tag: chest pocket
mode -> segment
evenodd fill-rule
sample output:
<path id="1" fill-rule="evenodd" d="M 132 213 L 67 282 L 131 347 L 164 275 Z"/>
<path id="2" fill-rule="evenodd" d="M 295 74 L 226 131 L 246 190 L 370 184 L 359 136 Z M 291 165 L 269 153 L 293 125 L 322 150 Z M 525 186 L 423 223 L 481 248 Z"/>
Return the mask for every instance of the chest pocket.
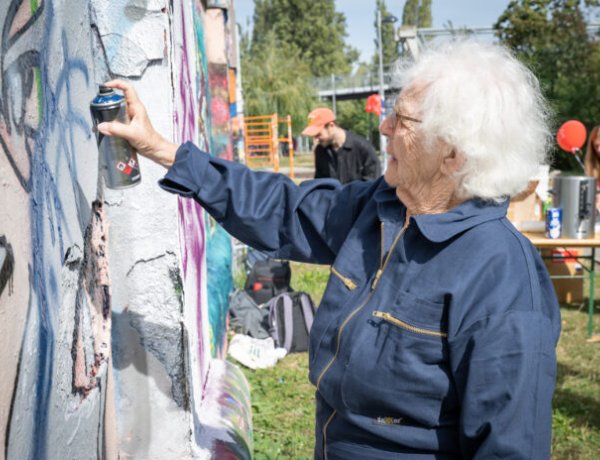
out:
<path id="1" fill-rule="evenodd" d="M 364 415 L 376 417 L 393 417 L 429 427 L 437 426 L 443 420 L 442 407 L 449 404 L 453 394 L 448 373 L 447 326 L 446 314 L 447 305 L 417 297 L 404 291 L 391 305 L 376 305 L 366 313 L 354 332 L 353 348 L 346 363 L 341 390 L 344 404 L 352 411 Z"/>

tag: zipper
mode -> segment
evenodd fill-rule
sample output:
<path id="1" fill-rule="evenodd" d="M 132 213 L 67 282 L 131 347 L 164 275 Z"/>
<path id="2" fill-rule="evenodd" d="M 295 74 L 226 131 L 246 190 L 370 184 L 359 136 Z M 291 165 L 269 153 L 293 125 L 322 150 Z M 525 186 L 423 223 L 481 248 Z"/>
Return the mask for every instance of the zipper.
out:
<path id="1" fill-rule="evenodd" d="M 384 236 L 384 223 L 382 220 L 380 227 L 380 234 L 381 238 L 380 245 L 380 267 L 382 267 L 384 262 L 384 243 L 385 245 Z"/>
<path id="2" fill-rule="evenodd" d="M 417 327 L 403 321 L 386 312 L 374 311 L 373 316 L 380 318 L 401 328 L 405 329 L 414 333 L 427 335 L 431 336 L 442 337 L 447 337 L 447 333 L 439 331 Z"/>
<path id="3" fill-rule="evenodd" d="M 407 210 L 405 224 L 398 233 L 393 242 L 387 255 L 384 260 L 384 225 L 381 221 L 381 246 L 380 267 L 377 271 L 369 293 L 365 300 L 345 319 L 338 330 L 336 346 L 336 352 L 319 376 L 316 383 L 317 391 L 319 390 L 320 383 L 323 377 L 337 358 L 340 348 L 341 335 L 347 323 L 366 305 L 373 295 L 377 284 L 390 259 L 394 249 L 397 243 L 408 227 L 410 220 L 410 216 Z M 329 424 L 337 412 L 335 410 L 327 421 L 323 428 L 323 445 L 324 459 L 327 460 L 326 447 L 326 431 Z M 332 266 L 331 270 L 335 274 L 343 281 L 345 277 L 341 276 Z M 354 287 L 349 289 L 356 289 L 356 284 L 351 280 L 349 280 Z"/>
<path id="4" fill-rule="evenodd" d="M 405 222 L 403 226 L 396 236 L 389 250 L 387 255 L 384 261 L 384 224 L 385 223 L 381 222 L 381 244 L 380 263 L 380 267 L 377 271 L 371 287 L 372 290 L 374 290 L 384 270 L 397 243 L 400 238 L 406 230 L 409 224 L 410 220 L 410 216 L 407 211 Z"/>
<path id="5" fill-rule="evenodd" d="M 346 277 L 340 273 L 332 266 L 331 267 L 331 272 L 337 276 L 349 290 L 353 290 L 356 289 L 357 285 L 353 280 L 347 277 Z"/>
<path id="6" fill-rule="evenodd" d="M 323 437 L 323 446 L 322 444 L 323 452 L 323 456 L 324 460 L 327 460 L 326 436 L 326 433 L 328 426 L 336 414 L 337 412 L 335 409 L 328 419 L 325 424 L 322 431 Z"/>
<path id="7" fill-rule="evenodd" d="M 410 217 L 407 215 L 406 222 L 395 238 L 385 259 L 376 274 L 369 293 L 365 300 L 353 311 L 348 315 L 339 328 L 337 336 L 336 351 L 334 355 L 319 376 L 316 385 L 318 391 L 320 382 L 325 373 L 326 373 L 336 359 L 339 353 L 340 345 L 341 335 L 346 325 L 368 302 L 373 295 L 378 281 L 386 267 L 389 261 L 394 248 L 400 238 L 407 229 Z M 383 253 L 384 249 L 382 245 L 381 252 L 381 260 L 383 260 Z M 382 242 L 383 240 L 383 222 L 381 226 L 382 232 Z M 332 266 L 332 271 L 336 273 L 333 268 Z"/>

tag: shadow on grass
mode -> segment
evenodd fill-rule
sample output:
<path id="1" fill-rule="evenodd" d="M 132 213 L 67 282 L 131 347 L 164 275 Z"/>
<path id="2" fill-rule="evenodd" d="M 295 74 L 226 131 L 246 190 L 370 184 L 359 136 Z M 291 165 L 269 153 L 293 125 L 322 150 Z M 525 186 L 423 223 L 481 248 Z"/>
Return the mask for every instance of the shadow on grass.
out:
<path id="1" fill-rule="evenodd" d="M 595 398 L 582 395 L 570 389 L 563 388 L 563 383 L 570 377 L 589 380 L 590 376 L 588 372 L 582 371 L 562 363 L 558 363 L 558 369 L 557 384 L 553 402 L 553 407 L 557 409 L 562 413 L 572 418 L 574 422 L 581 427 L 589 427 L 600 431 L 600 401 Z"/>
<path id="2" fill-rule="evenodd" d="M 588 299 L 586 296 L 581 302 L 573 303 L 560 303 L 560 308 L 572 311 L 586 311 L 587 313 L 588 307 Z M 600 301 L 594 301 L 594 309 L 595 313 L 600 313 Z"/>

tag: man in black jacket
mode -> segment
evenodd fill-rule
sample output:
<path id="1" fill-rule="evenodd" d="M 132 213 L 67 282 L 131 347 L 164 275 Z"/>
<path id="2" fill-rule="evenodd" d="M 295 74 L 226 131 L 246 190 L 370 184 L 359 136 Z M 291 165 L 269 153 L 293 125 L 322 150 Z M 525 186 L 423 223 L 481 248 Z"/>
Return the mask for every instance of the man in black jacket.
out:
<path id="1" fill-rule="evenodd" d="M 335 121 L 335 114 L 329 108 L 317 108 L 308 115 L 309 124 L 301 134 L 308 136 L 313 136 L 317 144 L 314 152 L 315 156 L 315 178 L 337 178 L 342 184 L 356 180 L 369 180 L 377 178 L 381 173 L 380 165 L 374 149 L 368 141 L 362 137 L 338 126 Z"/>

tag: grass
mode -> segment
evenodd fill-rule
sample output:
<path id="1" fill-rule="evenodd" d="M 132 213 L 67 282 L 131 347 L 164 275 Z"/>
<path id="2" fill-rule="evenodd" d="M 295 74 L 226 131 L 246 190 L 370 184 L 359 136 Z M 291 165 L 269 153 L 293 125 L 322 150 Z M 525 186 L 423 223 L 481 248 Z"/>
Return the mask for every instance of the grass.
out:
<path id="1" fill-rule="evenodd" d="M 562 334 L 557 348 L 558 364 L 558 375 L 553 407 L 553 427 L 552 458 L 556 460 L 594 460 L 600 457 L 600 344 L 587 343 L 587 302 L 583 308 L 567 305 L 562 307 Z M 314 388 L 308 381 L 308 353 L 297 353 L 285 357 L 274 368 L 254 371 L 242 368 L 251 386 L 254 434 L 254 450 L 256 459 L 308 459 L 313 457 L 314 424 Z M 309 292 L 316 302 L 320 302 L 329 272 L 327 267 L 292 263 L 292 287 Z M 600 276 L 595 285 L 597 289 L 596 298 L 600 298 Z M 600 317 L 595 317 L 596 332 L 600 332 Z"/>
<path id="2" fill-rule="evenodd" d="M 587 309 L 570 306 L 563 306 L 561 311 L 562 315 L 562 334 L 557 348 L 558 364 L 558 375 L 553 407 L 553 459 L 570 460 L 598 459 L 600 453 L 600 344 L 593 344 L 586 342 L 587 334 Z M 595 319 L 596 331 L 600 328 L 600 319 L 597 314 Z"/>
<path id="3" fill-rule="evenodd" d="M 308 459 L 313 457 L 314 423 L 314 387 L 308 382 L 308 353 L 294 353 L 285 357 L 274 368 L 253 370 L 240 366 L 250 384 L 253 416 L 254 440 L 254 456 L 255 460 L 274 459 Z M 295 290 L 308 292 L 316 305 L 320 302 L 329 273 L 329 268 L 315 265 L 292 263 L 292 286 Z"/>

